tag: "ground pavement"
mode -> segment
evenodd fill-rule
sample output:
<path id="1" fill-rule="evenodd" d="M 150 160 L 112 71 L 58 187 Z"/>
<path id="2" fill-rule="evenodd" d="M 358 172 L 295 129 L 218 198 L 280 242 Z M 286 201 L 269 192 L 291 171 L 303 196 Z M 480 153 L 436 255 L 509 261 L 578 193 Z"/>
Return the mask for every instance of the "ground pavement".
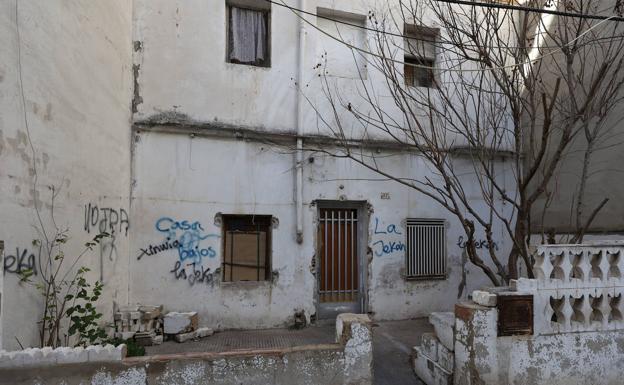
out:
<path id="1" fill-rule="evenodd" d="M 284 348 L 312 344 L 325 344 L 335 342 L 335 328 L 334 323 L 323 323 L 299 330 L 289 329 L 278 329 L 220 332 L 201 340 L 182 343 L 167 341 L 161 345 L 146 347 L 146 355 L 171 354 L 189 352 L 220 352 L 247 349 L 267 349 Z M 423 333 L 433 330 L 426 318 L 412 320 L 377 322 L 373 324 L 373 352 L 375 385 L 401 385 L 422 384 L 415 376 L 409 360 L 412 347 L 420 344 L 420 337 Z"/>

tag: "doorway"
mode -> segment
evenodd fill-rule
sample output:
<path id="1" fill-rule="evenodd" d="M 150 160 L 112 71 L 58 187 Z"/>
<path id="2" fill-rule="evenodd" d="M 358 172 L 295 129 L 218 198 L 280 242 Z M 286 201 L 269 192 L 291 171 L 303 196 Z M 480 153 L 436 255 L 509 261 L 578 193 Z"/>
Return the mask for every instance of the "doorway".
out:
<path id="1" fill-rule="evenodd" d="M 318 318 L 323 319 L 335 318 L 339 313 L 360 313 L 364 311 L 365 303 L 364 296 L 365 270 L 362 265 L 361 251 L 364 238 L 362 231 L 363 215 L 362 204 L 358 202 L 318 202 L 317 269 L 317 280 Z"/>

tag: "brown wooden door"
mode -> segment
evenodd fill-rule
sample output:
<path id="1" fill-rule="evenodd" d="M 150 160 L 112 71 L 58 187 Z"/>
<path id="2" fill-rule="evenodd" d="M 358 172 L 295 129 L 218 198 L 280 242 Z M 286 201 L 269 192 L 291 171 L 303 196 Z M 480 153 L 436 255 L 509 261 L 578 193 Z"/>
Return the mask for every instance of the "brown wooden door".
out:
<path id="1" fill-rule="evenodd" d="M 320 217 L 319 224 L 319 250 L 320 254 L 319 283 L 319 303 L 327 303 L 358 302 L 359 285 L 358 232 L 358 209 L 322 208 L 319 212 Z"/>

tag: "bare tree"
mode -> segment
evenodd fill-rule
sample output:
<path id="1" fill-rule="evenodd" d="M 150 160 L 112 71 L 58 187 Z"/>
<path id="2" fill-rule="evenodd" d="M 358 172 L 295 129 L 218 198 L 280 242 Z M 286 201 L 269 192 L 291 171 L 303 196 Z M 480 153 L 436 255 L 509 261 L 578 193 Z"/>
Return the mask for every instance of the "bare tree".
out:
<path id="1" fill-rule="evenodd" d="M 380 76 L 360 76 L 357 95 L 344 93 L 328 75 L 320 77 L 330 111 L 308 99 L 325 131 L 329 130 L 338 144 L 337 150 L 312 146 L 308 149 L 348 158 L 371 170 L 417 191 L 437 202 L 457 218 L 466 236 L 466 252 L 471 263 L 479 267 L 495 285 L 503 285 L 518 277 L 518 264 L 525 264 L 529 278 L 533 276 L 529 240 L 535 230 L 531 226 L 538 200 L 548 198 L 556 174 L 575 140 L 585 140 L 584 167 L 575 200 L 576 232 L 571 241 L 579 242 L 606 201 L 589 210 L 584 203 L 593 154 L 599 150 L 598 142 L 608 140 L 611 129 L 608 118 L 621 107 L 623 82 L 624 42 L 619 22 L 578 17 L 554 16 L 525 11 L 450 4 L 432 0 L 402 0 L 384 10 L 371 11 L 368 16 L 368 48 L 351 46 L 354 57 L 364 56 L 370 69 Z M 381 166 L 370 146 L 379 134 L 395 145 L 420 156 L 432 170 L 434 177 L 404 178 Z M 557 8 L 580 15 L 613 14 L 615 2 L 605 9 L 605 1 L 566 0 L 558 2 Z M 495 246 L 492 229 L 499 222 L 512 245 L 510 253 L 502 256 Z M 486 256 L 479 255 L 475 241 L 477 232 L 485 234 L 488 246 Z M 379 97 L 379 77 L 384 80 L 384 93 L 391 95 L 392 103 L 381 103 Z M 467 193 L 467 175 L 478 187 L 479 199 L 474 199 Z M 423 52 L 433 44 L 436 50 L 435 63 L 428 62 Z M 526 6 L 543 7 L 540 1 L 529 1 Z M 353 135 L 353 123 L 360 127 L 358 138 Z M 414 86 L 414 77 L 421 79 L 423 86 Z M 505 179 L 513 178 L 513 187 L 509 189 Z"/>

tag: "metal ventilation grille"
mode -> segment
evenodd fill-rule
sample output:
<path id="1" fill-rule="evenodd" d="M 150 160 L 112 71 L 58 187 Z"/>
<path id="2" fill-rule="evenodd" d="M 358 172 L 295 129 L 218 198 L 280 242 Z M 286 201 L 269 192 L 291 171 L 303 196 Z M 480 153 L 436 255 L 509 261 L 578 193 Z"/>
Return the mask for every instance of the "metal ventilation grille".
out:
<path id="1" fill-rule="evenodd" d="M 446 241 L 444 220 L 432 219 L 407 219 L 406 246 L 406 278 L 411 279 L 442 279 L 446 278 Z"/>

